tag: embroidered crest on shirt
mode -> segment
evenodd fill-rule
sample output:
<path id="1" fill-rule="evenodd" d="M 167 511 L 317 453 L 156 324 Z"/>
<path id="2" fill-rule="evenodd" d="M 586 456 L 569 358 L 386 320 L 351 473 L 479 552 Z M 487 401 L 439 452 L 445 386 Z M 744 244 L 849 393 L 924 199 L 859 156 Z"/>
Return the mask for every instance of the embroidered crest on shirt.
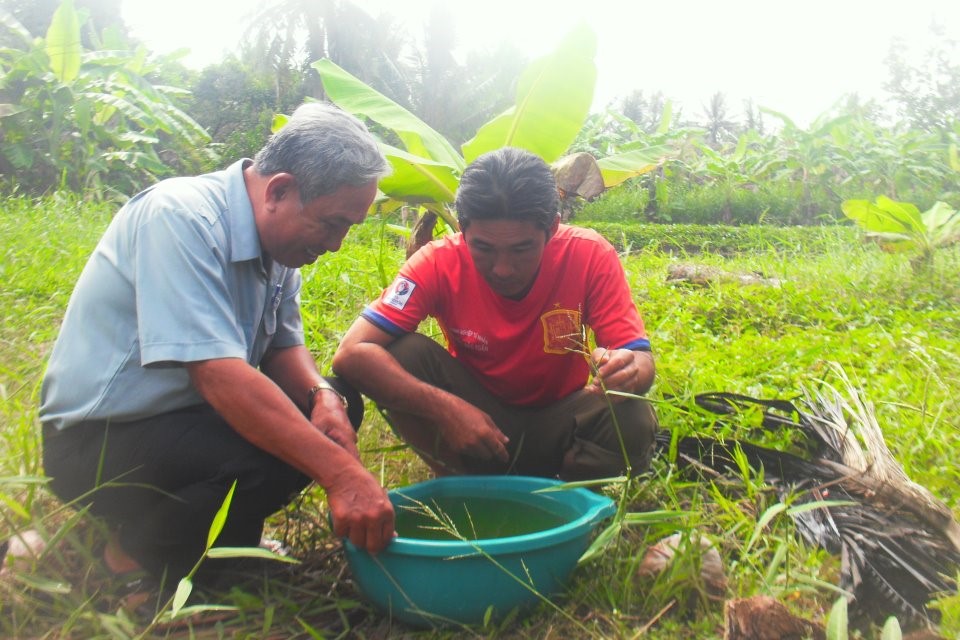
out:
<path id="1" fill-rule="evenodd" d="M 388 291 L 387 295 L 385 296 L 384 303 L 400 310 L 404 309 L 405 305 L 409 300 L 416 286 L 414 282 L 402 276 L 398 276 Z"/>
<path id="2" fill-rule="evenodd" d="M 542 314 L 540 318 L 543 327 L 544 353 L 565 354 L 574 351 L 583 351 L 586 347 L 582 344 L 581 313 L 577 310 L 558 308 Z"/>

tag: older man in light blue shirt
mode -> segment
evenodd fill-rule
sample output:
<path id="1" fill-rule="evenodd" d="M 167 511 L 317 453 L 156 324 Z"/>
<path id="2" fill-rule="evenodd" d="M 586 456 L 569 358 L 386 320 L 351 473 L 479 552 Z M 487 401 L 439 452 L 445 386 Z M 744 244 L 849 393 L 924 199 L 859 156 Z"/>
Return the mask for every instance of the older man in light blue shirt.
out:
<path id="1" fill-rule="evenodd" d="M 83 504 L 106 521 L 113 534 L 103 555 L 106 566 L 117 574 L 140 568 L 175 581 L 189 571 L 203 553 L 207 529 L 233 482 L 238 483 L 219 545 L 256 546 L 265 520 L 312 479 L 325 488 L 337 533 L 374 552 L 386 546 L 393 534 L 393 510 L 383 489 L 359 461 L 355 433 L 363 414 L 359 395 L 339 380 L 322 378 L 305 344 L 299 309 L 300 267 L 338 248 L 351 225 L 362 223 L 388 166 L 374 139 L 358 120 L 330 106 L 315 103 L 302 106 L 253 159 L 239 161 L 225 170 L 197 177 L 169 179 L 137 195 L 117 214 L 86 265 L 73 294 L 43 382 L 40 418 L 43 425 L 45 470 L 55 493 L 64 500 Z"/>
<path id="2" fill-rule="evenodd" d="M 300 271 L 274 262 L 265 265 L 243 176 L 243 160 L 226 170 L 194 178 L 171 179 L 143 192 L 127 203 L 105 234 L 78 281 L 43 383 L 42 420 L 60 429 L 89 420 L 133 421 L 204 402 L 180 363 L 215 358 L 241 358 L 258 368 L 268 348 L 276 349 L 305 344 L 298 306 Z M 189 260 L 175 260 L 175 251 Z"/>

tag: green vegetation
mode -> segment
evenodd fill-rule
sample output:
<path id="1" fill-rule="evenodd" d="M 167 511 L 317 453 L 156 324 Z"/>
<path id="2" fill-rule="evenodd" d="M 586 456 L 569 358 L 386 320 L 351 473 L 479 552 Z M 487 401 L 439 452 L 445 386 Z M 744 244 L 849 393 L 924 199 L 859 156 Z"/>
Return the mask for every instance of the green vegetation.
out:
<path id="1" fill-rule="evenodd" d="M 645 222 L 804 225 L 843 221 L 839 205 L 847 199 L 872 199 L 879 195 L 927 209 L 937 201 L 960 208 L 956 183 L 957 147 L 960 140 L 955 94 L 960 68 L 955 61 L 956 43 L 934 28 L 926 61 L 912 66 L 896 44 L 890 54 L 889 108 L 851 96 L 804 129 L 784 114 L 746 104 L 742 118 L 728 110 L 722 93 L 713 94 L 703 114 L 684 114 L 662 95 L 635 92 L 586 117 L 593 88 L 593 34 L 575 31 L 551 56 L 531 63 L 505 45 L 456 63 L 449 12 L 439 9 L 424 27 L 423 41 L 392 24 L 389 13 L 374 18 L 347 0 L 313 4 L 293 0 L 272 4 L 254 18 L 238 54 L 198 72 L 187 71 L 174 56 L 155 56 L 128 35 L 112 0 L 71 0 L 40 2 L 0 1 L 0 192 L 36 195 L 64 188 L 82 192 L 87 199 L 123 198 L 167 175 L 213 169 L 257 150 L 269 134 L 274 115 L 290 112 L 305 99 L 330 99 L 367 118 L 383 139 L 397 147 L 393 195 L 407 202 L 448 203 L 463 161 L 507 143 L 530 148 L 551 161 L 566 153 L 585 151 L 599 159 L 607 186 L 625 182 L 582 210 L 604 209 Z M 417 141 L 428 130 L 432 142 L 423 149 Z M 384 122 L 385 105 L 395 107 Z M 356 99 L 372 99 L 361 108 Z"/>
<path id="2" fill-rule="evenodd" d="M 179 89 L 152 83 L 148 77 L 157 70 L 146 59 L 146 51 L 123 51 L 108 33 L 101 50 L 86 52 L 81 45 L 81 19 L 70 0 L 65 0 L 54 15 L 44 38 L 32 39 L 30 33 L 12 19 L 4 23 L 17 44 L 0 50 L 0 120 L 4 124 L 0 138 L 0 171 L 3 175 L 3 190 L 35 193 L 51 187 L 104 195 L 114 191 L 131 196 L 145 183 L 183 171 L 194 171 L 210 158 L 209 134 L 175 104 Z M 161 158 L 159 146 L 178 159 L 176 163 Z"/>
<path id="3" fill-rule="evenodd" d="M 593 59 L 597 40 L 589 29 L 582 27 L 570 33 L 555 51 L 531 63 L 519 77 L 514 106 L 479 128 L 473 138 L 462 144 L 462 156 L 445 137 L 402 107 L 349 74 L 326 58 L 312 65 L 319 72 L 328 98 L 342 108 L 388 130 L 399 146 L 384 143 L 383 148 L 394 172 L 380 182 L 379 187 L 388 199 L 380 207 L 389 211 L 406 204 L 445 220 L 449 228 L 457 228 L 449 210 L 465 166 L 484 153 L 507 146 L 524 148 L 538 155 L 549 163 L 559 159 L 579 132 L 587 115 L 593 95 L 596 71 Z M 657 164 L 648 153 L 634 152 L 601 159 L 598 164 L 606 186 L 613 186 L 635 175 L 652 170 Z"/>
<path id="4" fill-rule="evenodd" d="M 837 242 L 843 241 L 855 243 L 857 235 L 853 228 L 836 226 L 812 228 L 796 226 L 788 227 L 751 225 L 735 227 L 719 225 L 685 224 L 675 224 L 671 225 L 596 221 L 591 219 L 577 219 L 577 224 L 598 230 L 622 251 L 654 250 L 677 255 L 708 253 L 727 255 L 749 252 L 776 251 L 785 256 L 828 253 L 834 249 Z"/>
<path id="5" fill-rule="evenodd" d="M 842 219 L 839 206 L 846 199 L 871 198 L 880 193 L 893 199 L 911 201 L 926 209 L 939 199 L 957 206 L 955 146 L 960 139 L 960 124 L 931 131 L 911 130 L 880 124 L 873 114 L 853 105 L 837 114 L 822 116 L 806 130 L 799 128 L 786 115 L 767 111 L 783 123 L 776 135 L 760 135 L 755 129 L 743 130 L 732 142 L 713 147 L 704 136 L 704 130 L 681 127 L 650 132 L 614 113 L 593 114 L 573 146 L 599 154 L 639 148 L 666 148 L 660 170 L 635 179 L 624 189 L 609 191 L 594 202 L 584 204 L 579 214 L 597 217 L 628 215 L 642 222 L 804 225 L 834 223 Z M 670 124 L 665 115 L 660 125 Z"/>
<path id="6" fill-rule="evenodd" d="M 863 200 L 844 201 L 842 208 L 845 214 L 859 225 L 866 233 L 866 237 L 876 241 L 886 250 L 894 252 L 911 252 L 916 254 L 916 264 L 923 269 L 932 266 L 934 252 L 939 248 L 960 242 L 960 213 L 939 201 L 922 214 L 914 204 L 897 202 L 881 196 L 874 204 Z"/>
<path id="7" fill-rule="evenodd" d="M 695 394 L 718 390 L 790 400 L 845 373 L 870 402 L 893 453 L 912 478 L 959 511 L 956 418 L 960 409 L 960 247 L 956 244 L 960 132 L 956 43 L 934 27 L 926 64 L 911 66 L 896 43 L 890 50 L 888 88 L 895 114 L 853 95 L 804 129 L 783 114 L 749 105 L 739 120 L 718 92 L 701 115 L 680 113 L 663 94 L 635 92 L 598 113 L 587 114 L 595 76 L 593 34 L 577 30 L 552 54 L 530 64 L 506 45 L 456 63 L 449 14 L 438 8 L 417 43 L 385 14 L 374 19 L 348 0 L 319 3 L 288 0 L 264 7 L 238 54 L 195 74 L 171 56 L 156 56 L 127 35 L 116 0 L 0 1 L 0 304 L 0 541 L 34 529 L 48 545 L 38 556 L 7 565 L 0 576 L 0 637 L 453 637 L 459 633 L 411 633 L 374 614 L 360 600 L 327 523 L 323 492 L 311 489 L 271 522 L 271 534 L 292 548 L 300 566 L 281 564 L 263 583 L 227 593 L 194 592 L 187 581 L 176 599 L 133 611 L 123 608 L 122 586 L 107 576 L 99 560 L 105 536 L 97 524 L 56 501 L 44 487 L 37 409 L 43 367 L 74 282 L 115 208 L 113 203 L 165 176 L 209 170 L 259 149 L 275 119 L 307 99 L 329 99 L 365 118 L 390 148 L 395 174 L 381 186 L 392 201 L 350 237 L 341 251 L 304 270 L 303 303 L 308 344 L 323 367 L 360 309 L 390 281 L 404 258 L 395 230 L 411 233 L 390 207 L 404 203 L 452 220 L 449 203 L 464 165 L 481 152 L 509 144 L 531 148 L 550 161 L 580 151 L 598 157 L 608 190 L 595 201 L 564 206 L 575 223 L 596 228 L 618 246 L 656 351 L 659 378 L 651 394 L 663 426 L 680 435 L 717 435 L 714 420 L 692 405 Z M 828 638 L 900 637 L 900 620 L 860 631 L 849 629 L 847 608 L 836 592 L 839 559 L 799 543 L 786 505 L 763 481 L 763 470 L 743 466 L 739 478 L 697 478 L 684 473 L 664 454 L 644 478 L 606 487 L 621 509 L 563 598 L 519 623 L 511 619 L 473 631 L 479 637 L 710 638 L 722 635 L 722 609 L 700 577 L 699 535 L 712 542 L 727 568 L 729 597 L 768 594 L 827 627 Z M 429 470 L 395 438 L 371 405 L 360 443 L 365 462 L 389 488 L 426 479 Z M 683 538 L 675 564 L 654 582 L 635 576 L 645 548 L 679 530 Z M 786 450 L 794 447 L 791 433 L 761 433 L 755 415 L 746 414 L 718 434 Z M 939 597 L 943 636 L 960 636 L 960 591 Z M 914 260 L 865 241 L 844 214 L 888 246 L 905 249 Z M 171 623 L 163 608 L 183 614 Z"/>
<path id="8" fill-rule="evenodd" d="M 852 228 L 691 227 L 620 225 L 603 229 L 627 251 L 623 261 L 656 350 L 659 382 L 651 393 L 663 426 L 681 435 L 715 435 L 712 419 L 691 405 L 694 394 L 721 389 L 760 397 L 791 399 L 822 381 L 837 384 L 830 363 L 838 363 L 872 403 L 891 450 L 911 477 L 958 511 L 957 429 L 960 376 L 960 249 L 951 245 L 935 252 L 930 269 L 915 274 L 904 257 L 861 242 Z M 0 637 L 136 637 L 150 626 L 150 616 L 122 611 L 119 590 L 98 563 L 105 535 L 94 523 L 57 503 L 44 488 L 36 413 L 41 371 L 73 283 L 113 209 L 66 196 L 8 199 L 0 211 L 4 281 L 0 381 L 4 437 L 0 457 L 0 539 L 34 528 L 50 543 L 38 559 L 12 567 L 0 582 L 5 615 L 0 620 Z M 834 602 L 839 559 L 800 544 L 791 521 L 759 470 L 744 469 L 741 478 L 704 480 L 680 473 L 668 456 L 657 459 L 648 477 L 607 489 L 626 509 L 624 524 L 607 549 L 576 572 L 569 594 L 558 601 L 562 614 L 544 606 L 529 618 L 475 631 L 479 637 L 527 638 L 547 635 L 630 639 L 643 629 L 651 638 L 705 638 L 722 636 L 722 612 L 695 571 L 700 557 L 688 549 L 659 581 L 644 581 L 634 576 L 645 548 L 675 531 L 696 532 L 715 543 L 728 572 L 728 597 L 770 594 L 786 602 L 794 612 L 825 624 Z M 203 637 L 406 637 L 441 638 L 450 635 L 393 628 L 363 604 L 348 578 L 338 544 L 329 534 L 322 491 L 312 489 L 271 522 L 271 535 L 290 545 L 301 564 L 292 568 L 279 562 L 275 578 L 239 592 L 190 594 L 178 623 L 157 621 L 147 637 Z M 338 251 L 304 270 L 304 307 L 311 349 L 327 364 L 339 337 L 400 264 L 404 254 L 380 217 L 371 217 Z M 390 488 L 427 478 L 428 470 L 392 434 L 371 406 L 360 439 L 365 462 Z M 666 278 L 672 266 L 692 262 L 723 273 L 761 273 L 776 284 L 744 284 L 722 277 L 705 287 Z M 721 433 L 783 449 L 791 446 L 790 434 L 756 432 L 755 416 L 746 415 Z M 957 594 L 944 594 L 944 634 L 956 633 Z M 645 511 L 683 512 L 683 518 L 645 518 Z M 880 627 L 861 633 L 850 629 L 850 637 L 878 637 Z"/>

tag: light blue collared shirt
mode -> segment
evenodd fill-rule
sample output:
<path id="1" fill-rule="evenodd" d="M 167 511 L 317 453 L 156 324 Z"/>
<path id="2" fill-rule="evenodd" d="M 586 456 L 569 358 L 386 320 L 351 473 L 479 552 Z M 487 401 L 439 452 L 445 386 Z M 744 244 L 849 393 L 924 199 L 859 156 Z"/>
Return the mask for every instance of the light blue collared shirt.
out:
<path id="1" fill-rule="evenodd" d="M 269 348 L 281 348 L 305 343 L 298 302 L 301 283 L 300 271 L 272 262 L 267 273 L 243 173 L 244 159 L 221 171 L 196 177 L 168 179 L 135 196 L 116 215 L 87 263 L 74 289 L 42 383 L 40 419 L 61 429 L 86 420 L 131 421 L 197 404 L 203 400 L 191 383 L 183 363 L 222 358 L 240 358 L 256 368 Z"/>

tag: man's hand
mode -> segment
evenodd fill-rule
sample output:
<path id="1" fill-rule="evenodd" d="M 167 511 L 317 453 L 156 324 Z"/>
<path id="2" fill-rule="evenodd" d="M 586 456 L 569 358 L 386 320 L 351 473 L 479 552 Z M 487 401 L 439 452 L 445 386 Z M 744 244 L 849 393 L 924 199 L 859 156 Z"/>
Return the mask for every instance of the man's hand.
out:
<path id="1" fill-rule="evenodd" d="M 606 390 L 640 395 L 646 392 L 652 384 L 655 372 L 653 357 L 650 352 L 634 351 L 623 349 L 612 350 L 598 348 L 593 350 L 591 356 L 597 371 L 593 380 L 585 387 L 588 392 L 600 395 Z M 612 402 L 620 402 L 626 398 L 615 394 L 608 396 Z"/>
<path id="2" fill-rule="evenodd" d="M 320 426 L 306 420 L 300 408 L 270 379 L 241 359 L 231 358 L 188 363 L 187 369 L 192 381 L 200 393 L 240 435 L 256 446 L 308 475 L 325 489 L 337 536 L 348 537 L 356 546 L 375 552 L 384 548 L 393 537 L 394 512 L 386 492 L 357 459 L 355 435 L 336 394 L 323 392 L 311 413 L 319 417 Z M 289 377 L 279 376 L 290 388 L 299 389 L 305 400 L 307 383 L 318 374 L 308 367 L 300 374 Z M 285 350 L 287 356 L 313 363 L 304 348 L 302 357 Z M 275 372 L 282 358 L 271 360 Z"/>
<path id="3" fill-rule="evenodd" d="M 359 466 L 344 469 L 336 475 L 335 480 L 325 488 L 335 535 L 339 538 L 348 538 L 356 547 L 374 554 L 385 548 L 395 536 L 394 525 L 394 510 L 386 493 L 369 473 Z"/>
<path id="4" fill-rule="evenodd" d="M 473 405 L 455 396 L 451 396 L 454 401 L 454 410 L 446 415 L 446 419 L 436 421 L 443 441 L 454 453 L 484 460 L 494 459 L 505 463 L 510 459 L 506 446 L 510 439 L 494 424 L 490 416 Z"/>
<path id="5" fill-rule="evenodd" d="M 310 417 L 310 421 L 318 430 L 340 446 L 359 461 L 360 457 L 357 445 L 357 433 L 353 428 L 347 416 L 345 408 L 337 394 L 322 389 L 313 395 L 313 404 Z"/>

